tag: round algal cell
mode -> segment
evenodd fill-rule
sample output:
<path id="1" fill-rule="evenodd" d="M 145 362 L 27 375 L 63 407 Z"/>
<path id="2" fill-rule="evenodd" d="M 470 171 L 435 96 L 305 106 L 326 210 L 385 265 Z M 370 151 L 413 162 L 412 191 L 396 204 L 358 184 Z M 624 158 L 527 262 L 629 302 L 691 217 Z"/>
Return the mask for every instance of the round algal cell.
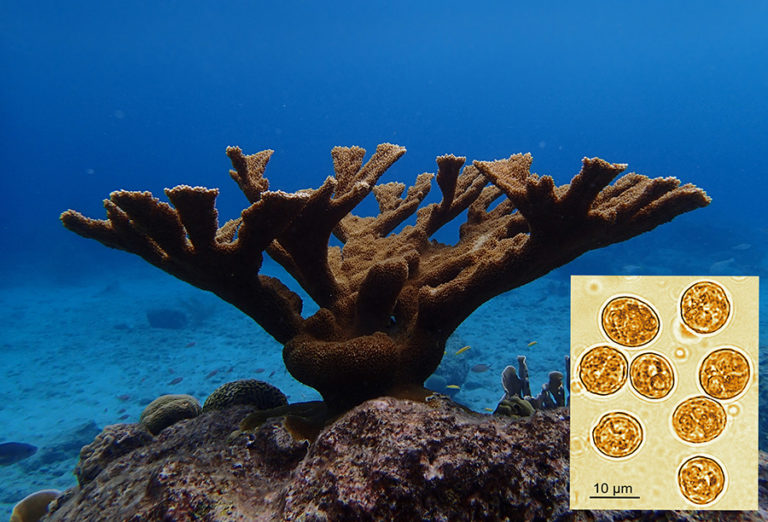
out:
<path id="1" fill-rule="evenodd" d="M 725 410 L 721 404 L 716 401 L 704 396 L 695 396 L 682 401 L 675 409 L 672 415 L 672 427 L 676 435 L 684 441 L 697 444 L 711 441 L 720 435 L 726 427 L 727 417 Z"/>
<path id="2" fill-rule="evenodd" d="M 737 350 L 730 348 L 722 348 L 714 351 L 705 357 L 699 369 L 699 381 L 703 390 L 711 397 L 722 400 L 732 399 L 744 391 L 749 383 L 750 375 L 750 366 L 746 357 Z"/>
<path id="3" fill-rule="evenodd" d="M 592 441 L 595 447 L 604 455 L 611 458 L 622 458 L 633 454 L 641 445 L 643 441 L 643 429 L 638 419 L 628 413 L 617 411 L 604 414 L 592 430 Z"/>
<path id="4" fill-rule="evenodd" d="M 705 456 L 695 456 L 685 461 L 678 470 L 678 485 L 683 496 L 692 503 L 699 505 L 709 504 L 715 501 L 724 490 L 726 485 L 726 475 L 721 465 L 713 459 Z"/>
<path id="5" fill-rule="evenodd" d="M 723 287 L 711 281 L 700 281 L 687 288 L 681 297 L 680 306 L 681 317 L 686 326 L 695 332 L 701 334 L 711 334 L 721 329 L 728 321 L 731 311 L 730 301 Z"/>
<path id="6" fill-rule="evenodd" d="M 609 346 L 597 346 L 588 350 L 581 358 L 578 372 L 580 380 L 587 391 L 599 395 L 609 395 L 615 393 L 623 386 L 627 379 L 628 363 L 626 357 L 618 350 Z"/>
<path id="7" fill-rule="evenodd" d="M 660 330 L 660 320 L 654 309 L 647 303 L 635 297 L 627 296 L 612 298 L 603 308 L 601 315 L 601 326 L 608 338 L 621 345 L 632 348 L 642 346 L 653 340 L 658 334 Z"/>
<path id="8" fill-rule="evenodd" d="M 644 397 L 653 400 L 661 399 L 667 396 L 673 390 L 675 383 L 675 377 L 672 365 L 665 357 L 660 354 L 652 352 L 646 352 L 637 356 L 632 360 L 629 373 L 632 386 L 634 390 Z"/>

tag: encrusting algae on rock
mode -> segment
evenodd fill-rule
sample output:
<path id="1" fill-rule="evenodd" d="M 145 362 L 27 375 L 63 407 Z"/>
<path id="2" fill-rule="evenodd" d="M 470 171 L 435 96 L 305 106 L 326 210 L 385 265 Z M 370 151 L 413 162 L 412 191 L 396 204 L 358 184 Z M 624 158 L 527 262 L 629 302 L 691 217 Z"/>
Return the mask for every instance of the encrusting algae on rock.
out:
<path id="1" fill-rule="evenodd" d="M 585 252 L 636 236 L 711 201 L 701 189 L 671 177 L 651 179 L 631 172 L 611 183 L 627 166 L 584 158 L 581 171 L 568 185 L 555 186 L 552 177 L 530 173 L 531 155 L 520 153 L 498 161 L 477 161 L 465 166 L 465 157 L 439 156 L 436 180 L 443 197 L 439 203 L 420 206 L 432 186 L 433 173 L 420 174 L 411 188 L 397 182 L 377 184 L 380 177 L 406 150 L 386 142 L 363 164 L 365 150 L 358 147 L 335 147 L 332 152 L 335 173 L 318 188 L 290 193 L 270 190 L 264 172 L 272 150 L 245 156 L 237 146 L 226 149 L 234 167 L 230 174 L 252 204 L 237 218 L 219 226 L 215 202 L 219 190 L 183 185 L 164 191 L 173 206 L 155 199 L 149 192 L 115 191 L 105 203 L 107 220 L 92 220 L 71 209 L 60 216 L 66 228 L 111 247 L 131 252 L 184 281 L 214 293 L 249 315 L 284 346 L 283 356 L 287 369 L 296 379 L 318 390 L 330 408 L 339 412 L 368 399 L 409 388 L 419 388 L 440 363 L 448 337 L 478 306 L 495 296 L 536 279 Z M 301 298 L 277 279 L 259 274 L 264 252 L 280 264 L 321 308 L 312 316 L 303 318 Z M 457 244 L 447 245 L 429 239 L 436 231 L 466 211 Z M 372 191 L 379 204 L 379 215 L 359 218 L 351 211 Z M 415 213 L 415 223 L 393 232 Z M 344 245 L 329 247 L 331 233 Z"/>

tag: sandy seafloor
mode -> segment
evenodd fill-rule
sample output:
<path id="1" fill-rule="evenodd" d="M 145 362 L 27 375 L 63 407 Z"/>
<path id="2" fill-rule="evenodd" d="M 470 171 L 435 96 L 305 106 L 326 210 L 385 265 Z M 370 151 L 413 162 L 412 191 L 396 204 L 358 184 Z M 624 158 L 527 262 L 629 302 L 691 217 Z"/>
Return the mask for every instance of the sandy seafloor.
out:
<path id="1" fill-rule="evenodd" d="M 106 424 L 137 421 L 143 408 L 160 394 L 187 393 L 203 401 L 219 384 L 248 377 L 265 380 L 279 387 L 293 402 L 319 399 L 317 392 L 296 382 L 283 367 L 281 347 L 252 320 L 212 294 L 200 291 L 136 259 L 117 268 L 99 267 L 89 279 L 82 277 L 55 285 L 23 281 L 0 288 L 0 314 L 2 369 L 0 384 L 0 442 L 14 441 L 32 444 L 39 448 L 34 456 L 2 468 L 3 476 L 0 486 L 0 519 L 7 518 L 14 503 L 33 491 L 46 488 L 64 489 L 77 484 L 73 473 L 80 447 L 90 442 Z M 517 355 L 527 355 L 534 393 L 552 370 L 564 371 L 564 357 L 569 351 L 569 289 L 568 266 L 530 284 L 491 300 L 464 322 L 449 341 L 446 358 L 461 358 L 470 366 L 482 363 L 490 366 L 488 372 L 470 372 L 455 399 L 482 413 L 494 408 L 503 393 L 499 376 L 506 364 L 516 364 Z M 169 308 L 183 311 L 191 321 L 182 329 L 150 328 L 146 311 L 156 308 Z M 764 348 L 766 327 L 763 321 L 760 346 Z M 472 348 L 457 356 L 454 352 L 467 344 Z M 305 314 L 311 311 L 305 298 Z M 270 275 L 270 265 L 262 271 Z"/>

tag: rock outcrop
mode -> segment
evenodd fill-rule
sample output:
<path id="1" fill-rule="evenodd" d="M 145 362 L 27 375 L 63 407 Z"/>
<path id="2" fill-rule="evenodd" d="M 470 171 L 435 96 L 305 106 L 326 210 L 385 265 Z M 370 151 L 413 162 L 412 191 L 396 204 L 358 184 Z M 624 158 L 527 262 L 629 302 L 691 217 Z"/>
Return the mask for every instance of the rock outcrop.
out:
<path id="1" fill-rule="evenodd" d="M 542 411 L 518 420 L 469 412 L 441 397 L 423 403 L 385 397 L 364 402 L 325 427 L 313 442 L 294 438 L 285 418 L 271 418 L 253 432 L 238 431 L 239 422 L 251 409 L 242 405 L 205 413 L 196 418 L 180 421 L 150 440 L 132 425 L 114 425 L 82 452 L 79 468 L 89 470 L 79 486 L 66 492 L 52 504 L 48 520 L 100 521 L 105 520 L 243 521 L 268 520 L 712 520 L 762 519 L 766 514 L 765 491 L 768 475 L 765 458 L 761 459 L 761 511 L 748 513 L 722 512 L 568 512 L 568 460 L 569 414 L 567 409 Z M 112 446 L 119 443 L 137 446 L 129 451 L 118 451 Z"/>

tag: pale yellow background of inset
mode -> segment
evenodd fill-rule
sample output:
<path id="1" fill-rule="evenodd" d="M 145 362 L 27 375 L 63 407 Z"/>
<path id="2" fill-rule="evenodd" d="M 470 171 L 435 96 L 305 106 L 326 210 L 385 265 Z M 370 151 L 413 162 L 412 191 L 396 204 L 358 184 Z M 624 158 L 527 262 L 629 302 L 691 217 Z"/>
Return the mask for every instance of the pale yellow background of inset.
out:
<path id="1" fill-rule="evenodd" d="M 690 509 L 755 510 L 758 506 L 757 488 L 758 456 L 758 277 L 609 276 L 571 276 L 571 396 L 570 509 Z M 670 420 L 675 407 L 684 399 L 696 395 L 705 395 L 699 384 L 697 371 L 700 361 L 716 347 L 734 346 L 750 358 L 751 376 L 746 392 L 732 400 L 719 401 L 727 411 L 726 430 L 712 442 L 691 445 L 675 437 Z M 673 364 L 677 383 L 672 393 L 662 400 L 650 402 L 633 392 L 629 381 L 615 394 L 603 398 L 586 392 L 579 383 L 577 365 L 582 354 L 589 348 L 598 344 L 613 346 L 623 352 L 630 363 L 633 357 L 646 351 L 660 352 Z M 625 348 L 610 341 L 601 330 L 599 314 L 602 306 L 613 297 L 627 294 L 639 297 L 654 307 L 661 319 L 661 333 L 650 343 L 638 348 Z M 693 283 L 701 280 L 715 281 L 727 290 L 732 305 L 731 318 L 724 328 L 709 336 L 698 336 L 686 331 L 679 318 L 679 297 Z M 618 461 L 601 455 L 590 443 L 591 426 L 604 414 L 616 410 L 629 412 L 641 420 L 644 428 L 644 445 L 631 456 Z M 703 506 L 688 502 L 680 492 L 677 482 L 677 470 L 681 463 L 695 455 L 712 456 L 724 466 L 727 477 L 726 489 L 714 503 Z M 595 492 L 594 483 L 607 483 L 612 490 L 613 486 L 632 485 L 632 495 L 640 499 L 589 499 Z M 686 353 L 682 358 L 674 354 L 680 348 Z"/>

